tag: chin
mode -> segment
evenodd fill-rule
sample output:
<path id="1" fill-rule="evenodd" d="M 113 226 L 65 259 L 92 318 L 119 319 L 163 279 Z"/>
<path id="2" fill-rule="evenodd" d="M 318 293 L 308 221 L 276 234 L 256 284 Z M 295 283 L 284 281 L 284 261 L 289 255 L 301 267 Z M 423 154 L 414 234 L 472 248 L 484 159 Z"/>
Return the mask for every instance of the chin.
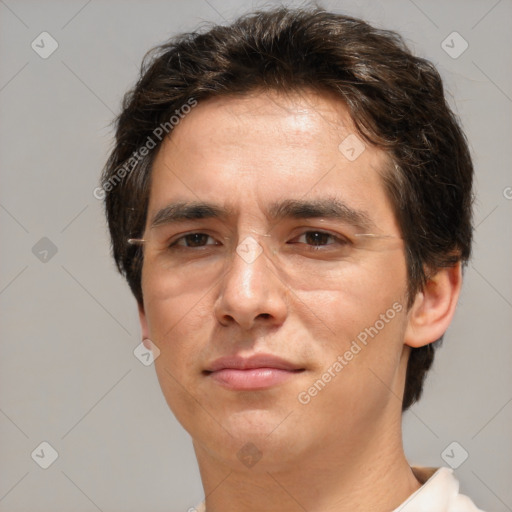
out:
<path id="1" fill-rule="evenodd" d="M 300 435 L 308 430 L 303 428 L 298 432 L 297 424 L 289 410 L 285 413 L 267 410 L 251 409 L 216 418 L 222 426 L 196 422 L 188 431 L 194 441 L 194 446 L 198 445 L 220 463 L 229 466 L 232 470 L 241 471 L 250 470 L 254 472 L 278 471 L 296 462 L 301 452 L 307 451 L 307 436 Z"/>
<path id="2" fill-rule="evenodd" d="M 198 452 L 198 446 L 221 464 L 226 466 L 235 471 L 250 471 L 254 473 L 279 472 L 296 463 L 300 456 L 301 451 L 292 432 L 286 432 L 275 436 L 264 435 L 259 432 L 248 431 L 239 432 L 237 437 L 228 436 L 217 439 L 210 437 L 203 439 L 194 439 L 194 447 Z"/>

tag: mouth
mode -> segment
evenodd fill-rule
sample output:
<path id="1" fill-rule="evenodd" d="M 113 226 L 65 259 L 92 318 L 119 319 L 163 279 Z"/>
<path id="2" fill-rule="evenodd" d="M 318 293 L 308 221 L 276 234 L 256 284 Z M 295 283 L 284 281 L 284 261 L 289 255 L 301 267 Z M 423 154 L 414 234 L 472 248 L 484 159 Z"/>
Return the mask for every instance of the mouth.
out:
<path id="1" fill-rule="evenodd" d="M 212 363 L 202 373 L 207 377 L 211 379 L 218 384 L 228 389 L 242 391 L 267 389 L 283 383 L 293 378 L 299 374 L 305 371 L 305 369 L 281 358 L 271 355 L 260 354 L 249 357 L 233 356 L 219 358 Z"/>

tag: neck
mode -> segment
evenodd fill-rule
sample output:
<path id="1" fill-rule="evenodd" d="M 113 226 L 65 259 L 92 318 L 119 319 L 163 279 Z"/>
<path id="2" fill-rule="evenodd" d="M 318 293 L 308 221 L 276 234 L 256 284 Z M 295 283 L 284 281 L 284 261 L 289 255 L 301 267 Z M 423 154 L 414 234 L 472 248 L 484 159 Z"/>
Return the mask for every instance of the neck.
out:
<path id="1" fill-rule="evenodd" d="M 257 510 L 261 512 L 302 512 L 306 510 L 310 512 L 388 512 L 396 508 L 421 486 L 414 476 L 403 452 L 400 419 L 399 424 L 389 425 L 383 430 L 375 426 L 357 439 L 350 439 L 350 446 L 341 442 L 336 446 L 315 446 L 310 453 L 304 454 L 293 464 L 282 467 L 278 465 L 266 466 L 263 459 L 251 468 L 241 471 L 236 465 L 224 464 L 212 459 L 207 452 L 195 443 L 195 448 L 206 498 L 206 512 L 247 512 Z"/>

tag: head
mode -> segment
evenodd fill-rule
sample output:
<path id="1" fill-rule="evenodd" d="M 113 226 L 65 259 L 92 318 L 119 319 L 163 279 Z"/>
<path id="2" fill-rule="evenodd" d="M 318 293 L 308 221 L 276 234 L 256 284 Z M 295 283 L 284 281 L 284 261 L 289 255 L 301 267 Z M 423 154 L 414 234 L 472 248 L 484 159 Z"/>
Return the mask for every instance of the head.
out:
<path id="1" fill-rule="evenodd" d="M 460 289 L 461 269 L 471 254 L 472 162 L 463 132 L 445 99 L 441 77 L 430 62 L 412 55 L 397 33 L 376 29 L 363 21 L 318 9 L 279 9 L 247 15 L 229 26 L 213 26 L 206 31 L 183 34 L 152 50 L 145 58 L 138 83 L 125 97 L 117 122 L 116 141 L 104 171 L 102 185 L 115 260 L 138 302 L 143 332 L 162 352 L 155 364 L 167 400 L 181 422 L 201 439 L 201 427 L 194 426 L 195 402 L 199 395 L 218 408 L 224 430 L 242 434 L 259 424 L 263 430 L 288 411 L 291 403 L 277 397 L 296 393 L 330 369 L 332 384 L 309 404 L 325 412 L 326 420 L 337 414 L 336 406 L 360 408 L 348 429 L 371 417 L 383 402 L 383 381 L 398 397 L 403 411 L 420 398 L 425 377 L 432 363 L 435 350 L 451 320 Z M 249 393 L 228 391 L 203 380 L 205 367 L 216 358 L 239 350 L 287 355 L 301 375 L 271 390 Z M 306 214 L 311 205 L 296 205 L 294 217 L 268 215 L 272 206 L 286 200 L 317 200 L 338 199 L 346 216 L 341 224 L 327 217 L 318 222 Z M 341 234 L 353 249 L 308 252 L 303 249 L 305 228 Z M 207 206 L 196 208 L 182 224 L 166 223 L 173 202 L 209 203 L 226 208 L 225 216 L 214 216 Z M 169 240 L 190 232 L 205 233 L 190 244 L 168 253 Z M 337 372 L 332 367 L 337 355 L 351 350 L 357 357 Z M 256 259 L 249 262 L 235 250 L 242 242 L 254 244 Z M 263 413 L 269 395 L 279 412 Z M 368 394 L 374 397 L 365 409 L 357 401 Z M 383 368 L 378 378 L 360 370 Z M 203 424 L 215 427 L 211 415 L 204 413 Z M 128 244 L 130 238 L 147 239 L 149 244 Z M 307 417 L 307 407 L 296 413 Z M 367 332 L 364 348 L 360 334 Z"/>

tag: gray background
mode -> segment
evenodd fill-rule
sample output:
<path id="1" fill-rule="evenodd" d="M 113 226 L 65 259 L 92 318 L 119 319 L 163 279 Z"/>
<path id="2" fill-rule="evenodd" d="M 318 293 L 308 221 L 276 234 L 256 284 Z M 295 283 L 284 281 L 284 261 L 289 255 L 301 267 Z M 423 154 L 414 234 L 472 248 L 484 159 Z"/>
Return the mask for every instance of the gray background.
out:
<path id="1" fill-rule="evenodd" d="M 272 2 L 204 0 L 176 1 L 28 1 L 0 0 L 0 160 L 1 169 L 0 214 L 1 243 L 0 304 L 2 309 L 0 375 L 0 512 L 185 511 L 202 500 L 202 490 L 190 439 L 175 420 L 164 401 L 152 366 L 146 367 L 132 353 L 141 341 L 134 300 L 111 262 L 102 206 L 92 195 L 112 140 L 111 118 L 119 111 L 122 94 L 135 81 L 144 52 L 176 32 L 195 29 L 203 20 L 223 22 L 256 7 L 276 5 Z M 459 308 L 427 382 L 423 400 L 404 416 L 405 449 L 411 464 L 447 465 L 440 455 L 452 441 L 461 444 L 448 452 L 459 463 L 466 450 L 469 455 L 456 471 L 463 489 L 483 510 L 512 511 L 512 404 L 510 331 L 512 327 L 511 220 L 512 1 L 508 0 L 454 1 L 397 0 L 393 1 L 324 1 L 324 7 L 365 18 L 381 27 L 399 30 L 416 53 L 433 61 L 443 75 L 451 103 L 462 120 L 472 147 L 477 176 L 476 235 L 473 260 L 467 271 Z M 470 44 L 467 50 L 456 59 L 447 54 L 440 44 L 455 30 Z M 60 454 L 48 469 L 42 469 L 30 455 L 45 440 Z M 48 59 L 41 58 L 30 46 L 46 30 L 60 45 Z M 461 48 L 459 38 L 448 42 L 456 50 Z"/>

